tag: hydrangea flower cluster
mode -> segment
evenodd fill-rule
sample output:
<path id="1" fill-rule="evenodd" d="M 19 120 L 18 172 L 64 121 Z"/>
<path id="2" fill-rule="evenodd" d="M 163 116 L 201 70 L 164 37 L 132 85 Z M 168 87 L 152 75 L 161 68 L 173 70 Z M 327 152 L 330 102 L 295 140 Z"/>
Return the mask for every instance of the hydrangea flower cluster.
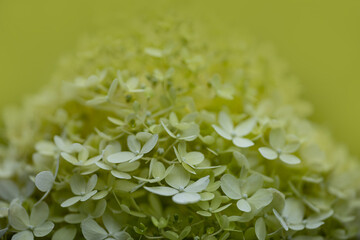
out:
<path id="1" fill-rule="evenodd" d="M 193 25 L 181 22 L 161 21 L 157 23 L 140 27 L 141 31 L 127 32 L 122 36 L 102 37 L 85 42 L 77 55 L 64 61 L 56 80 L 42 92 L 26 101 L 23 108 L 6 112 L 1 134 L 0 169 L 0 238 L 13 240 L 50 239 L 120 240 L 133 239 L 193 239 L 197 240 L 230 239 L 262 240 L 269 239 L 317 240 L 326 239 L 353 239 L 359 234 L 360 208 L 360 163 L 342 147 L 333 141 L 327 132 L 309 120 L 310 106 L 299 97 L 299 86 L 277 58 L 265 48 L 236 40 L 219 41 L 192 29 Z"/>

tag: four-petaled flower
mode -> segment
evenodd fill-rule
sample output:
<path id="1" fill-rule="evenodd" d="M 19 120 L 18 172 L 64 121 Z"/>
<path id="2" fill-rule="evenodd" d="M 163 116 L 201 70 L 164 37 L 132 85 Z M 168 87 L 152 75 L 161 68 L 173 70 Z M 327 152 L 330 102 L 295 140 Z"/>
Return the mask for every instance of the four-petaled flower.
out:
<path id="1" fill-rule="evenodd" d="M 179 143 L 177 150 L 174 146 L 174 151 L 176 156 L 178 160 L 182 165 L 185 169 L 191 173 L 196 174 L 195 170 L 197 165 L 203 162 L 204 158 L 204 155 L 200 152 L 193 151 L 191 152 L 187 152 L 186 149 L 186 143 L 184 142 Z"/>
<path id="2" fill-rule="evenodd" d="M 13 228 L 19 232 L 15 234 L 12 238 L 12 240 L 32 240 L 36 237 L 43 237 L 49 234 L 53 230 L 54 226 L 53 222 L 47 220 L 49 216 L 49 209 L 47 203 L 41 202 L 33 207 L 31 212 L 30 217 L 23 206 L 15 200 L 10 204 L 9 211 L 9 223 Z"/>
<path id="3" fill-rule="evenodd" d="M 304 219 L 305 211 L 305 207 L 303 203 L 299 199 L 293 198 L 289 198 L 285 200 L 285 205 L 281 213 L 277 212 L 277 210 L 273 209 L 274 214 L 284 229 L 288 231 L 289 229 L 297 231 L 303 230 L 305 228 L 310 230 L 315 229 L 319 227 L 324 224 L 324 220 L 325 220 L 333 215 L 333 210 L 329 210 L 324 212 L 312 214 L 306 219 Z"/>
<path id="4" fill-rule="evenodd" d="M 227 113 L 223 112 L 219 112 L 219 122 L 220 126 L 213 124 L 212 126 L 217 133 L 224 138 L 228 140 L 232 140 L 233 144 L 237 146 L 242 148 L 246 148 L 250 147 L 254 145 L 254 142 L 249 139 L 244 137 L 247 135 L 252 131 L 256 124 L 256 122 L 255 118 L 250 118 L 240 123 L 235 127 L 234 126 L 233 122 Z"/>
<path id="5" fill-rule="evenodd" d="M 288 144 L 286 141 L 286 135 L 283 129 L 277 128 L 270 130 L 269 138 L 270 146 L 272 147 L 263 147 L 259 148 L 259 151 L 263 157 L 269 160 L 274 160 L 278 158 L 285 163 L 290 164 L 299 164 L 301 161 L 298 157 L 292 154 L 293 153 L 297 151 L 300 146 L 299 142 L 297 140 L 289 142 Z"/>
<path id="6" fill-rule="evenodd" d="M 153 149 L 157 143 L 158 139 L 158 135 L 157 134 L 151 135 L 151 133 L 144 145 L 142 147 L 140 142 L 135 135 L 129 135 L 127 139 L 127 144 L 130 151 L 123 151 L 116 153 L 113 154 L 108 157 L 108 161 L 111 163 L 119 163 L 130 162 L 130 163 L 140 159 L 146 154 L 153 150 Z"/>
<path id="7" fill-rule="evenodd" d="M 97 183 L 98 178 L 96 174 L 92 175 L 88 181 L 87 183 L 85 179 L 82 175 L 74 174 L 70 180 L 70 186 L 72 191 L 76 196 L 70 198 L 62 202 L 61 206 L 64 207 L 68 207 L 73 205 L 80 201 L 84 202 L 91 198 L 93 196 L 97 193 L 97 190 L 94 190 L 95 187 Z"/>
<path id="8" fill-rule="evenodd" d="M 190 174 L 186 171 L 185 171 L 181 165 L 176 165 L 165 179 L 166 183 L 171 187 L 164 186 L 150 187 L 144 187 L 147 191 L 163 196 L 172 196 L 173 202 L 180 204 L 188 204 L 195 203 L 201 200 L 201 196 L 199 193 L 206 189 L 210 181 L 209 175 L 199 179 L 195 182 L 190 184 Z"/>
<path id="9" fill-rule="evenodd" d="M 221 179 L 221 188 L 224 193 L 231 199 L 237 200 L 237 206 L 239 210 L 246 212 L 251 212 L 253 208 L 260 209 L 268 205 L 272 202 L 273 198 L 273 194 L 270 190 L 262 188 L 263 184 L 263 180 L 261 176 L 257 174 L 253 174 L 247 178 L 242 182 L 240 180 L 229 174 L 224 174 Z"/>

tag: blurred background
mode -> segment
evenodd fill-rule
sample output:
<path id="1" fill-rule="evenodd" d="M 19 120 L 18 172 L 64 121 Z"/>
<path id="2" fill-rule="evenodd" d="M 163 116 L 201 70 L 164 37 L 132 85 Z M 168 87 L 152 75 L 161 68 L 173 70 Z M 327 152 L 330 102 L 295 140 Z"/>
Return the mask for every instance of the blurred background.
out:
<path id="1" fill-rule="evenodd" d="M 0 0 L 0 108 L 12 104 L 19 104 L 24 96 L 35 93 L 50 80 L 60 57 L 74 52 L 80 38 L 113 26 L 121 27 L 141 16 L 150 14 L 165 15 L 173 12 L 179 17 L 203 22 L 211 29 L 221 34 L 236 33 L 252 37 L 261 42 L 270 43 L 276 48 L 279 55 L 287 62 L 291 72 L 298 76 L 304 87 L 304 97 L 313 103 L 315 111 L 312 118 L 330 129 L 339 141 L 348 145 L 351 151 L 360 156 L 359 140 L 360 131 L 360 0 L 327 1 L 301 0 L 268 0 L 260 1 L 224 0 L 220 1 L 210 0 L 184 0 L 178 1 L 162 0 L 140 1 L 104 0 L 100 1 L 70 0 L 55 1 L 41 0 Z"/>

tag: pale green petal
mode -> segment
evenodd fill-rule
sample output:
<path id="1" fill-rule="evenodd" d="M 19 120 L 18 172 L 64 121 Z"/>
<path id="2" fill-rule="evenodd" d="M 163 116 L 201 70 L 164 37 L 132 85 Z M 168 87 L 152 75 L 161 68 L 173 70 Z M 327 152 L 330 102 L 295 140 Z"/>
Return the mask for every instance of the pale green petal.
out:
<path id="1" fill-rule="evenodd" d="M 44 202 L 40 202 L 38 205 L 34 206 L 31 212 L 30 217 L 30 224 L 33 226 L 38 226 L 42 224 L 48 219 L 49 215 L 49 209 L 48 205 Z"/>
<path id="2" fill-rule="evenodd" d="M 88 193 L 81 197 L 80 201 L 82 201 L 82 202 L 86 201 L 92 197 L 97 193 L 97 190 L 93 190 L 93 191 Z"/>
<path id="3" fill-rule="evenodd" d="M 260 150 L 259 151 L 263 157 L 269 160 L 273 160 L 277 158 L 278 157 L 278 153 L 274 150 L 270 148 L 266 147 L 262 147 L 258 149 Z"/>
<path id="4" fill-rule="evenodd" d="M 261 217 L 257 219 L 255 223 L 255 232 L 258 239 L 259 240 L 265 240 L 267 235 L 266 225 L 264 219 Z"/>
<path id="5" fill-rule="evenodd" d="M 130 172 L 135 170 L 139 168 L 140 164 L 140 162 L 127 162 L 123 163 L 117 165 L 117 170 L 124 172 Z"/>
<path id="6" fill-rule="evenodd" d="M 275 216 L 278 220 L 282 227 L 287 231 L 289 230 L 289 228 L 285 221 L 279 213 L 274 209 L 273 210 Z"/>
<path id="7" fill-rule="evenodd" d="M 187 129 L 183 130 L 178 138 L 178 139 L 186 141 L 192 141 L 196 139 L 199 135 L 200 131 L 200 129 L 198 125 L 194 123 L 195 124 L 191 124 Z"/>
<path id="8" fill-rule="evenodd" d="M 172 187 L 176 189 L 183 189 L 189 183 L 190 179 L 190 174 L 180 165 L 175 165 L 175 166 L 170 173 L 165 179 L 166 183 L 168 184 Z"/>
<path id="9" fill-rule="evenodd" d="M 75 227 L 71 226 L 66 226 L 61 228 L 55 232 L 52 238 L 52 240 L 73 240 L 75 238 L 76 234 L 77 231 Z"/>
<path id="10" fill-rule="evenodd" d="M 151 172 L 152 176 L 156 179 L 160 179 L 164 177 L 165 176 L 165 172 L 166 170 L 164 164 L 158 161 L 154 162 L 156 163 L 153 163 Z"/>
<path id="11" fill-rule="evenodd" d="M 244 199 L 240 199 L 237 203 L 237 206 L 239 210 L 245 212 L 249 212 L 251 211 L 251 207 L 249 203 Z"/>
<path id="12" fill-rule="evenodd" d="M 306 221 L 306 224 L 305 225 L 307 229 L 316 229 L 323 225 L 325 223 L 321 221 Z"/>
<path id="13" fill-rule="evenodd" d="M 187 163 L 191 165 L 196 165 L 202 163 L 204 159 L 204 155 L 202 153 L 198 152 L 190 152 L 186 154 L 184 160 Z"/>
<path id="14" fill-rule="evenodd" d="M 286 140 L 286 136 L 284 130 L 279 128 L 274 128 L 276 129 L 272 129 L 270 132 L 269 138 L 270 144 L 273 148 L 277 150 L 281 150 L 284 148 Z"/>
<path id="15" fill-rule="evenodd" d="M 293 153 L 298 150 L 300 146 L 300 142 L 296 141 L 292 142 L 291 142 L 285 145 L 285 146 L 282 150 L 282 152 L 287 153 Z"/>
<path id="16" fill-rule="evenodd" d="M 127 173 L 122 172 L 114 170 L 112 170 L 111 173 L 113 176 L 119 179 L 131 179 L 131 175 L 130 175 Z"/>
<path id="17" fill-rule="evenodd" d="M 91 192 L 95 187 L 97 183 L 98 178 L 96 174 L 92 175 L 87 183 L 85 191 L 87 193 Z"/>
<path id="18" fill-rule="evenodd" d="M 33 231 L 34 235 L 37 237 L 43 237 L 47 235 L 52 231 L 54 227 L 54 223 L 50 221 L 47 221 L 45 222 L 39 226 L 35 227 Z"/>
<path id="19" fill-rule="evenodd" d="M 112 163 L 120 163 L 127 162 L 134 158 L 136 155 L 134 153 L 126 151 L 122 152 L 121 152 L 113 154 L 108 157 L 108 161 Z"/>
<path id="20" fill-rule="evenodd" d="M 297 157 L 294 155 L 282 153 L 281 155 L 280 153 L 280 157 L 279 157 L 282 162 L 283 160 L 283 162 L 288 164 L 293 165 L 301 163 L 301 160 Z"/>
<path id="21" fill-rule="evenodd" d="M 216 209 L 211 212 L 215 213 L 218 213 L 226 209 L 232 205 L 232 203 L 230 203 L 228 204 L 223 206 Z"/>
<path id="22" fill-rule="evenodd" d="M 10 204 L 9 211 L 9 215 L 8 217 L 9 223 L 14 229 L 19 230 L 25 230 L 30 226 L 30 222 L 29 217 L 24 207 L 22 207 L 19 203 L 15 202 L 13 202 Z"/>
<path id="23" fill-rule="evenodd" d="M 186 187 L 184 190 L 186 192 L 198 193 L 206 189 L 208 185 L 210 182 L 210 176 L 207 176 L 200 179 Z"/>
<path id="24" fill-rule="evenodd" d="M 287 224 L 289 228 L 290 229 L 296 231 L 300 231 L 304 229 L 305 227 L 303 223 L 301 223 L 293 224 L 288 222 Z"/>
<path id="25" fill-rule="evenodd" d="M 232 138 L 231 134 L 232 133 L 228 132 L 220 127 L 219 127 L 216 125 L 212 125 L 212 126 L 217 133 L 224 138 L 228 140 L 231 140 Z"/>
<path id="26" fill-rule="evenodd" d="M 229 174 L 226 174 L 221 177 L 221 188 L 222 190 L 226 195 L 227 196 L 232 199 L 239 199 L 242 197 L 239 185 L 240 184 L 238 180 L 234 176 Z"/>
<path id="27" fill-rule="evenodd" d="M 104 170 L 110 170 L 113 168 L 107 164 L 103 162 L 96 162 L 96 165 L 100 168 Z"/>
<path id="28" fill-rule="evenodd" d="M 206 211 L 197 211 L 196 213 L 204 217 L 211 217 L 212 215 L 210 212 Z"/>
<path id="29" fill-rule="evenodd" d="M 256 121 L 254 118 L 251 118 L 244 121 L 238 125 L 236 127 L 234 131 L 235 131 L 235 133 L 238 137 L 242 137 L 248 135 L 253 129 L 255 127 Z"/>
<path id="30" fill-rule="evenodd" d="M 91 215 L 95 218 L 101 217 L 104 213 L 106 209 L 107 205 L 107 200 L 103 199 L 101 199 L 101 200 L 97 202 L 95 209 L 91 212 Z"/>
<path id="31" fill-rule="evenodd" d="M 208 201 L 212 200 L 215 196 L 213 193 L 209 192 L 202 192 L 201 194 L 200 192 L 201 200 L 202 201 Z"/>
<path id="32" fill-rule="evenodd" d="M 86 240 L 102 240 L 106 238 L 108 234 L 97 222 L 92 219 L 89 218 L 81 222 L 81 227 L 83 235 L 84 236 Z"/>
<path id="33" fill-rule="evenodd" d="M 233 121 L 232 121 L 230 117 L 226 112 L 222 111 L 219 114 L 219 118 L 218 120 L 220 125 L 226 132 L 231 133 L 234 131 Z"/>
<path id="34" fill-rule="evenodd" d="M 287 223 L 292 224 L 297 224 L 302 222 L 304 217 L 305 212 L 305 208 L 303 202 L 302 204 L 301 200 L 294 198 L 287 198 L 285 201 L 285 206 L 283 210 L 282 216 L 286 219 Z"/>
<path id="35" fill-rule="evenodd" d="M 54 181 L 54 177 L 52 173 L 53 172 L 47 171 L 43 171 L 36 175 L 35 180 L 35 184 L 38 189 L 43 192 L 47 192 L 48 191 L 52 188 Z"/>
<path id="36" fill-rule="evenodd" d="M 84 163 L 87 159 L 88 161 L 89 155 L 89 151 L 86 147 L 82 147 L 84 148 L 79 152 L 78 156 L 78 160 L 82 163 Z"/>
<path id="37" fill-rule="evenodd" d="M 255 174 L 257 173 L 250 175 L 244 182 L 241 186 L 242 192 L 243 194 L 247 194 L 249 197 L 263 186 L 263 177 L 259 174 Z"/>
<path id="38" fill-rule="evenodd" d="M 77 165 L 79 161 L 78 160 L 78 159 L 71 155 L 65 152 L 62 152 L 61 154 L 62 158 L 69 162 L 70 163 L 74 165 Z"/>
<path id="39" fill-rule="evenodd" d="M 86 166 L 88 166 L 96 163 L 102 159 L 103 157 L 102 155 L 98 155 L 98 156 L 93 157 L 85 161 L 83 165 Z"/>
<path id="40" fill-rule="evenodd" d="M 88 215 L 84 213 L 75 213 L 73 214 L 67 214 L 64 218 L 65 222 L 72 224 L 78 224 L 82 222 L 82 221 L 88 217 Z"/>
<path id="41" fill-rule="evenodd" d="M 130 151 L 136 154 L 138 154 L 139 153 L 141 149 L 141 145 L 139 141 L 138 141 L 134 135 L 129 135 L 127 139 L 127 144 Z"/>
<path id="42" fill-rule="evenodd" d="M 236 137 L 233 140 L 233 144 L 237 146 L 242 148 L 246 148 L 250 147 L 254 145 L 254 142 L 246 138 Z"/>
<path id="43" fill-rule="evenodd" d="M 17 233 L 10 239 L 13 240 L 34 240 L 34 236 L 32 232 L 28 231 L 24 231 Z"/>
<path id="44" fill-rule="evenodd" d="M 140 153 L 143 154 L 149 153 L 156 145 L 158 140 L 158 135 L 156 134 L 154 134 L 144 145 L 142 148 Z"/>
<path id="45" fill-rule="evenodd" d="M 167 127 L 163 121 L 161 121 L 161 123 L 166 132 L 171 136 L 171 137 L 176 138 L 175 134 L 171 132 L 169 128 Z"/>
<path id="46" fill-rule="evenodd" d="M 201 198 L 199 194 L 197 193 L 182 192 L 177 194 L 172 197 L 173 201 L 178 204 L 190 204 L 198 202 Z"/>
<path id="47" fill-rule="evenodd" d="M 86 188 L 87 184 L 85 178 L 82 176 L 78 174 L 76 174 L 72 176 L 70 180 L 70 185 L 71 189 L 74 194 L 79 195 L 84 194 L 86 192 Z"/>
<path id="48" fill-rule="evenodd" d="M 105 226 L 105 227 L 110 234 L 118 232 L 121 230 L 121 227 L 117 221 L 108 213 L 106 213 L 102 218 L 103 222 Z"/>
<path id="49" fill-rule="evenodd" d="M 75 197 L 70 198 L 61 203 L 61 207 L 68 207 L 73 205 L 80 201 L 80 199 L 83 197 L 79 196 L 75 196 Z"/>
<path id="50" fill-rule="evenodd" d="M 5 180 L 0 180 L 0 190 L 1 188 L 0 194 L 0 198 L 8 201 L 9 202 L 18 197 L 19 197 L 20 193 L 18 186 L 12 181 L 11 180 L 7 180 L 3 179 Z"/>
<path id="51" fill-rule="evenodd" d="M 173 188 L 163 186 L 155 187 L 146 187 L 145 185 L 144 189 L 155 194 L 163 196 L 173 196 L 173 195 L 178 193 L 178 190 L 177 190 Z"/>
<path id="52" fill-rule="evenodd" d="M 223 200 L 222 197 L 220 197 L 217 193 L 217 196 L 211 201 L 210 206 L 212 210 L 214 210 L 219 208 Z"/>
<path id="53" fill-rule="evenodd" d="M 119 232 L 117 232 L 113 234 L 113 235 L 115 239 L 116 240 L 130 240 L 134 239 L 132 238 L 131 237 L 127 232 L 123 231 Z"/>
<path id="54" fill-rule="evenodd" d="M 273 199 L 273 195 L 272 192 L 266 189 L 260 189 L 252 196 L 247 201 L 257 209 L 259 209 L 266 206 L 270 204 Z"/>

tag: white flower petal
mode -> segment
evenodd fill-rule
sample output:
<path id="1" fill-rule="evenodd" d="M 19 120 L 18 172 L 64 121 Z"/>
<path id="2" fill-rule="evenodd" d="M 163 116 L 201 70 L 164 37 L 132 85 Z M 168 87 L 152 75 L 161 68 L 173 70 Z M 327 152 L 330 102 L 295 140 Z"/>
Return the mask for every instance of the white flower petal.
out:
<path id="1" fill-rule="evenodd" d="M 279 150 L 283 148 L 284 148 L 286 140 L 286 136 L 284 130 L 280 128 L 275 128 L 276 129 L 272 129 L 270 132 L 269 138 L 270 144 L 274 149 Z"/>
<path id="2" fill-rule="evenodd" d="M 232 133 L 234 129 L 233 122 L 230 117 L 226 112 L 222 111 L 219 114 L 219 118 L 218 120 L 221 127 L 227 132 Z"/>
<path id="3" fill-rule="evenodd" d="M 48 205 L 44 202 L 40 202 L 39 204 L 34 206 L 32 209 L 30 216 L 30 222 L 32 226 L 37 226 L 42 224 L 46 221 L 49 216 L 49 209 Z"/>
<path id="4" fill-rule="evenodd" d="M 24 207 L 23 206 L 16 202 L 12 202 L 10 205 L 9 209 L 9 213 L 8 220 L 10 225 L 17 230 L 25 230 L 29 227 L 30 223 L 29 217 Z"/>
<path id="5" fill-rule="evenodd" d="M 206 176 L 206 177 L 201 178 L 195 182 L 191 184 L 184 189 L 185 192 L 193 192 L 198 193 L 206 189 L 206 188 L 210 182 L 210 176 Z"/>
<path id="6" fill-rule="evenodd" d="M 249 203 L 244 199 L 240 199 L 237 203 L 237 206 L 240 211 L 249 212 L 251 211 L 251 207 Z"/>
<path id="7" fill-rule="evenodd" d="M 76 195 L 80 195 L 85 193 L 86 192 L 86 188 L 87 184 L 85 178 L 82 176 L 78 174 L 76 174 L 72 176 L 70 180 L 70 185 L 72 192 Z"/>
<path id="8" fill-rule="evenodd" d="M 80 201 L 81 197 L 82 196 L 76 196 L 71 198 L 70 198 L 61 203 L 61 207 L 68 207 L 73 205 Z"/>
<path id="9" fill-rule="evenodd" d="M 239 137 L 235 137 L 233 140 L 233 144 L 237 146 L 242 148 L 246 148 L 250 147 L 254 145 L 254 142 L 248 139 Z"/>
<path id="10" fill-rule="evenodd" d="M 122 152 L 121 152 L 113 154 L 109 156 L 108 157 L 108 161 L 111 163 L 120 163 L 127 162 L 133 159 L 136 155 L 134 153 L 126 151 Z"/>
<path id="11" fill-rule="evenodd" d="M 226 195 L 227 196 L 232 199 L 239 199 L 242 197 L 239 185 L 240 184 L 238 180 L 234 176 L 229 174 L 226 174 L 221 177 L 221 188 L 222 190 Z"/>
<path id="12" fill-rule="evenodd" d="M 266 189 L 260 189 L 253 195 L 247 201 L 257 209 L 259 209 L 268 205 L 272 202 L 273 198 L 273 196 L 272 192 Z"/>
<path id="13" fill-rule="evenodd" d="M 28 231 L 21 231 L 23 232 L 19 232 L 14 235 L 11 239 L 12 240 L 34 240 L 34 236 L 32 232 Z"/>
<path id="14" fill-rule="evenodd" d="M 38 173 L 35 178 L 35 184 L 38 189 L 43 192 L 47 192 L 48 191 L 52 188 L 54 180 L 54 176 L 53 176 L 52 172 L 48 171 L 45 171 Z"/>
<path id="15" fill-rule="evenodd" d="M 267 147 L 262 147 L 258 149 L 262 156 L 265 158 L 269 160 L 273 160 L 277 158 L 278 157 L 278 153 L 272 149 Z"/>
<path id="16" fill-rule="evenodd" d="M 184 186 L 187 186 L 190 180 L 190 174 L 180 165 L 175 165 L 174 167 L 168 176 L 166 176 L 165 180 L 167 184 L 176 189 L 182 189 L 186 187 Z"/>
<path id="17" fill-rule="evenodd" d="M 79 163 L 78 159 L 71 155 L 65 152 L 62 152 L 61 155 L 63 158 L 64 159 L 70 163 L 74 165 L 77 165 Z"/>
<path id="18" fill-rule="evenodd" d="M 190 204 L 198 202 L 201 198 L 199 194 L 197 193 L 182 192 L 177 194 L 172 197 L 173 201 L 178 204 Z"/>
<path id="19" fill-rule="evenodd" d="M 191 165 L 196 165 L 201 163 L 204 159 L 204 155 L 200 152 L 190 152 L 185 155 L 185 162 Z"/>
<path id="20" fill-rule="evenodd" d="M 173 196 L 173 195 L 178 193 L 178 190 L 177 190 L 173 188 L 161 186 L 157 187 L 146 187 L 145 185 L 144 189 L 155 194 L 163 196 Z"/>
<path id="21" fill-rule="evenodd" d="M 47 221 L 45 222 L 39 226 L 35 227 L 33 231 L 34 235 L 37 237 L 43 237 L 47 235 L 52 231 L 54 227 L 54 223 L 50 221 Z"/>
<path id="22" fill-rule="evenodd" d="M 212 125 L 212 126 L 217 133 L 224 138 L 228 140 L 231 140 L 232 138 L 231 133 L 228 132 L 224 130 L 216 125 Z"/>
<path id="23" fill-rule="evenodd" d="M 292 165 L 298 164 L 301 163 L 301 160 L 297 157 L 295 155 L 282 153 L 281 155 L 280 153 L 280 160 L 284 162 L 285 163 Z"/>
<path id="24" fill-rule="evenodd" d="M 255 118 L 251 118 L 242 122 L 238 125 L 236 127 L 234 131 L 237 136 L 242 137 L 248 135 L 253 129 L 256 123 L 256 122 Z"/>
<path id="25" fill-rule="evenodd" d="M 95 174 L 91 176 L 87 183 L 87 185 L 85 191 L 87 193 L 91 192 L 95 187 L 97 183 L 98 178 L 96 174 Z"/>
<path id="26" fill-rule="evenodd" d="M 259 240 L 265 240 L 267 235 L 266 225 L 264 219 L 261 217 L 257 219 L 255 223 L 255 232 L 258 239 Z"/>
<path id="27" fill-rule="evenodd" d="M 73 240 L 75 237 L 77 232 L 75 227 L 70 226 L 66 226 L 61 228 L 55 232 L 52 238 L 52 240 L 65 240 L 63 239 L 69 240 Z"/>
<path id="28" fill-rule="evenodd" d="M 105 239 L 108 235 L 108 234 L 97 222 L 90 218 L 89 218 L 81 222 L 81 227 L 83 235 L 84 236 L 86 240 L 101 240 Z"/>
<path id="29" fill-rule="evenodd" d="M 274 209 L 273 208 L 273 212 L 275 216 L 278 220 L 279 222 L 285 230 L 286 231 L 290 230 L 289 229 L 289 228 L 285 221 L 279 213 Z"/>
<path id="30" fill-rule="evenodd" d="M 128 174 L 120 171 L 112 170 L 111 173 L 113 176 L 119 179 L 131 179 L 131 175 Z"/>
<path id="31" fill-rule="evenodd" d="M 140 153 L 143 154 L 149 153 L 156 145 L 158 140 L 158 135 L 156 134 L 154 134 L 144 145 L 142 148 Z"/>
<path id="32" fill-rule="evenodd" d="M 138 154 L 139 153 L 141 149 L 141 145 L 139 141 L 136 139 L 135 135 L 129 135 L 127 139 L 127 143 L 128 147 L 132 153 Z"/>

